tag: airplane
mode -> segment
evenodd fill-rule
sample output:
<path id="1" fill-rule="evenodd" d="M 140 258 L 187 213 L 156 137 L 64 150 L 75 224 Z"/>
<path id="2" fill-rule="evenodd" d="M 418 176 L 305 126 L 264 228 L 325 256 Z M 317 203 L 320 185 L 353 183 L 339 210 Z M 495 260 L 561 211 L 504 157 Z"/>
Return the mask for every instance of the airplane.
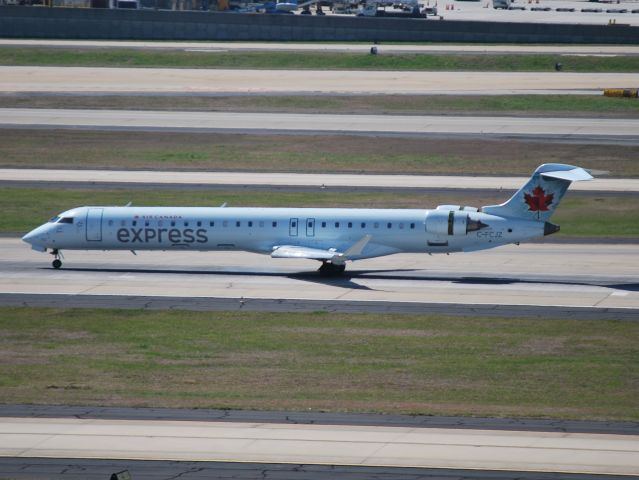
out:
<path id="1" fill-rule="evenodd" d="M 301 258 L 322 262 L 319 272 L 323 275 L 339 275 L 345 271 L 346 262 L 404 252 L 445 253 L 478 251 L 549 235 L 559 231 L 559 226 L 548 221 L 572 182 L 591 180 L 592 176 L 583 168 L 562 164 L 544 164 L 537 168 L 525 184 L 505 203 L 478 208 L 454 205 L 442 205 L 434 209 L 279 208 L 181 207 L 85 206 L 62 212 L 22 237 L 36 251 L 51 253 L 54 257 L 52 265 L 56 270 L 62 266 L 61 250 L 150 250 L 187 250 L 204 251 L 237 250 L 268 254 L 273 258 Z"/>

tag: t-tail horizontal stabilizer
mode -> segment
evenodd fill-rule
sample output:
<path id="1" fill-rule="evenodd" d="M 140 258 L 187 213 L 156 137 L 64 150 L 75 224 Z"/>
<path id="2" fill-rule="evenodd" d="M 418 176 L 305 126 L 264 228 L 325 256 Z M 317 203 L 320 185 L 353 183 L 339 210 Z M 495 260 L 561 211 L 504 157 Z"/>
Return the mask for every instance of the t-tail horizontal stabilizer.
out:
<path id="1" fill-rule="evenodd" d="M 546 221 L 551 217 L 563 196 L 572 182 L 589 180 L 593 178 L 584 168 L 562 164 L 544 164 L 537 168 L 527 183 L 506 202 L 500 205 L 483 206 L 480 210 L 481 212 L 504 217 L 518 218 L 542 221 Z"/>

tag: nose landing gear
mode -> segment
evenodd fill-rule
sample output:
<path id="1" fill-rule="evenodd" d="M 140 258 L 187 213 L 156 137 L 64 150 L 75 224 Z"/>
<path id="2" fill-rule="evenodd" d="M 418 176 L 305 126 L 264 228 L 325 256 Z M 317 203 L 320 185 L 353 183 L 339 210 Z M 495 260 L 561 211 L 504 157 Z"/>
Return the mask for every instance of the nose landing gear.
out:
<path id="1" fill-rule="evenodd" d="M 62 266 L 61 256 L 62 257 L 61 251 L 60 253 L 58 249 L 52 249 L 51 253 L 55 258 L 52 263 L 53 268 L 58 269 Z"/>

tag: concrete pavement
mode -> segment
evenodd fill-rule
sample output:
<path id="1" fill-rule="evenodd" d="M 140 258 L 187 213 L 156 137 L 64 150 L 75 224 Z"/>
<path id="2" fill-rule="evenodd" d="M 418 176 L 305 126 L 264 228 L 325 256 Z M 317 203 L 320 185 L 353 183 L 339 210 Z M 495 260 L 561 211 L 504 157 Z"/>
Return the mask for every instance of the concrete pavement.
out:
<path id="1" fill-rule="evenodd" d="M 283 186 L 330 188 L 338 187 L 351 188 L 409 188 L 432 189 L 514 190 L 519 188 L 527 181 L 527 177 L 458 176 L 444 175 L 429 176 L 419 175 L 373 175 L 351 174 L 311 174 L 276 172 L 262 172 L 190 171 L 110 170 L 14 169 L 0 169 L 0 181 L 11 182 L 41 182 L 45 183 L 66 182 L 90 185 L 95 183 L 128 184 L 205 185 L 250 186 Z M 639 192 L 639 179 L 615 179 L 599 177 L 591 181 L 574 183 L 570 186 L 570 191 L 597 192 Z"/>
<path id="2" fill-rule="evenodd" d="M 18 239 L 0 238 L 0 292 L 10 294 L 44 294 L 128 296 L 245 299 L 282 299 L 298 301 L 376 302 L 383 311 L 385 303 L 528 306 L 577 307 L 639 309 L 639 267 L 628 260 L 639 256 L 639 245 L 561 245 L 527 244 L 507 246 L 488 251 L 447 255 L 401 254 L 354 262 L 347 266 L 348 275 L 343 278 L 325 279 L 316 274 L 318 262 L 307 260 L 275 260 L 266 256 L 241 252 L 137 252 L 137 256 L 121 251 L 65 251 L 64 267 L 58 271 L 50 267 L 51 256 L 35 252 Z"/>
<path id="3" fill-rule="evenodd" d="M 445 429 L 332 425 L 300 425 L 245 423 L 111 420 L 60 418 L 37 419 L 0 417 L 0 455 L 15 457 L 96 458 L 148 460 L 180 460 L 323 464 L 340 465 L 448 468 L 639 475 L 639 436 L 625 435 Z"/>
<path id="4" fill-rule="evenodd" d="M 295 70 L 207 69 L 63 67 L 17 66 L 0 66 L 0 92 L 56 92 L 65 94 L 80 93 L 145 93 L 149 94 L 178 93 L 205 94 L 209 93 L 242 94 L 294 93 L 311 95 L 324 94 L 449 94 L 460 95 L 483 94 L 601 94 L 604 88 L 637 88 L 637 75 L 633 73 L 511 72 L 458 72 Z"/>

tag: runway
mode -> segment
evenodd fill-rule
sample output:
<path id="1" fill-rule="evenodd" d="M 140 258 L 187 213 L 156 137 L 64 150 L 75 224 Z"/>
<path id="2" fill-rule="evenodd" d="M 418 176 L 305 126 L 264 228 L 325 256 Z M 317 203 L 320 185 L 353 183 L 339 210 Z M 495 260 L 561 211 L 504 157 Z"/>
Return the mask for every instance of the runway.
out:
<path id="1" fill-rule="evenodd" d="M 0 125 L 4 127 L 114 129 L 122 130 L 263 133 L 298 133 L 311 134 L 334 133 L 357 134 L 388 134 L 418 136 L 459 135 L 481 138 L 542 138 L 552 140 L 591 141 L 601 139 L 636 142 L 639 138 L 639 119 L 539 117 L 487 116 L 384 115 L 312 114 L 256 113 L 113 110 L 112 110 L 0 108 Z"/>
<path id="2" fill-rule="evenodd" d="M 474 190 L 517 190 L 529 179 L 525 177 L 459 176 L 443 175 L 430 176 L 416 175 L 374 175 L 352 174 L 311 174 L 289 173 L 205 171 L 117 170 L 7 169 L 0 169 L 0 182 L 39 182 L 43 184 L 53 184 L 61 182 L 83 184 L 89 187 L 94 184 L 138 184 L 188 186 L 210 185 L 236 187 L 257 187 L 261 186 L 282 187 L 309 187 L 321 189 L 340 188 L 391 188 L 444 190 L 451 189 Z M 603 176 L 587 182 L 572 183 L 570 190 L 584 192 L 639 192 L 639 179 L 614 179 Z"/>
<path id="3" fill-rule="evenodd" d="M 85 458 L 151 460 L 244 462 L 436 468 L 633 475 L 639 474 L 639 436 L 627 435 L 508 431 L 431 428 L 309 425 L 296 425 L 269 423 L 151 421 L 56 418 L 37 419 L 2 417 L 0 421 L 0 456 L 55 458 Z"/>
<path id="4" fill-rule="evenodd" d="M 113 307 L 121 297 L 176 297 L 205 302 L 212 298 L 237 302 L 239 307 L 254 300 L 296 303 L 329 302 L 339 307 L 343 302 L 353 311 L 383 311 L 392 304 L 407 304 L 417 312 L 426 312 L 429 305 L 444 311 L 446 306 L 472 307 L 514 306 L 548 316 L 543 307 L 565 308 L 578 318 L 578 310 L 584 307 L 605 314 L 608 309 L 624 309 L 628 317 L 635 317 L 639 308 L 639 268 L 629 260 L 639 255 L 639 245 L 557 245 L 529 244 L 503 247 L 492 251 L 449 255 L 403 254 L 360 261 L 347 266 L 348 275 L 342 278 L 322 278 L 316 272 L 317 262 L 302 260 L 274 260 L 269 257 L 241 252 L 139 252 L 135 257 L 129 252 L 100 252 L 66 251 L 63 269 L 57 271 L 50 267 L 51 256 L 34 252 L 18 239 L 0 239 L 0 293 L 25 295 L 73 295 L 74 300 L 85 299 L 90 307 L 93 296 L 113 296 Z"/>
<path id="5" fill-rule="evenodd" d="M 465 95 L 480 94 L 592 94 L 601 95 L 604 88 L 636 88 L 637 75 L 633 73 L 511 72 L 454 72 L 299 70 L 203 69 L 64 67 L 16 66 L 0 66 L 0 92 L 44 92 L 65 94 L 80 93 L 128 93 L 165 94 L 169 93 L 194 94 L 305 94 L 310 95 L 333 94 L 412 94 L 416 95 L 439 94 Z"/>
<path id="6" fill-rule="evenodd" d="M 88 480 L 109 478 L 112 473 L 128 469 L 134 479 L 211 478 L 227 478 L 242 479 L 269 478 L 275 480 L 288 480 L 293 477 L 300 480 L 379 479 L 415 480 L 419 479 L 478 480 L 596 480 L 605 478 L 599 475 L 480 470 L 349 466 L 267 463 L 191 462 L 124 460 L 38 458 L 22 456 L 18 457 L 0 457 L 0 471 L 12 478 L 34 480 L 71 479 Z M 204 422 L 238 422 L 258 424 L 317 425 L 346 425 L 352 427 L 402 427 L 416 430 L 428 428 L 496 431 L 599 434 L 620 436 L 625 435 L 637 436 L 637 424 L 632 422 L 609 422 L 498 418 L 363 414 L 315 412 L 287 412 L 231 410 L 146 408 L 27 405 L 0 405 L 0 417 L 29 418 L 65 418 L 113 420 Z M 605 476 L 606 480 L 629 478 L 621 475 Z"/>
<path id="7" fill-rule="evenodd" d="M 363 43 L 350 44 L 346 43 L 320 43 L 241 42 L 138 41 L 77 40 L 0 39 L 0 46 L 51 48 L 88 48 L 170 50 L 200 51 L 204 52 L 229 51 L 233 52 L 252 51 L 341 52 L 359 53 L 368 54 L 371 45 Z M 572 55 L 611 55 L 639 55 L 639 47 L 634 45 L 478 45 L 474 44 L 462 45 L 438 44 L 377 44 L 380 53 L 412 53 L 435 54 L 439 53 L 450 54 L 470 53 L 503 54 L 549 54 Z M 513 15 L 513 11 L 498 12 L 491 9 L 489 13 L 493 16 L 499 14 Z M 464 15 L 464 9 L 448 12 L 448 15 Z M 612 16 L 606 15 L 606 22 Z M 545 16 L 549 16 L 547 12 L 541 12 Z"/>

